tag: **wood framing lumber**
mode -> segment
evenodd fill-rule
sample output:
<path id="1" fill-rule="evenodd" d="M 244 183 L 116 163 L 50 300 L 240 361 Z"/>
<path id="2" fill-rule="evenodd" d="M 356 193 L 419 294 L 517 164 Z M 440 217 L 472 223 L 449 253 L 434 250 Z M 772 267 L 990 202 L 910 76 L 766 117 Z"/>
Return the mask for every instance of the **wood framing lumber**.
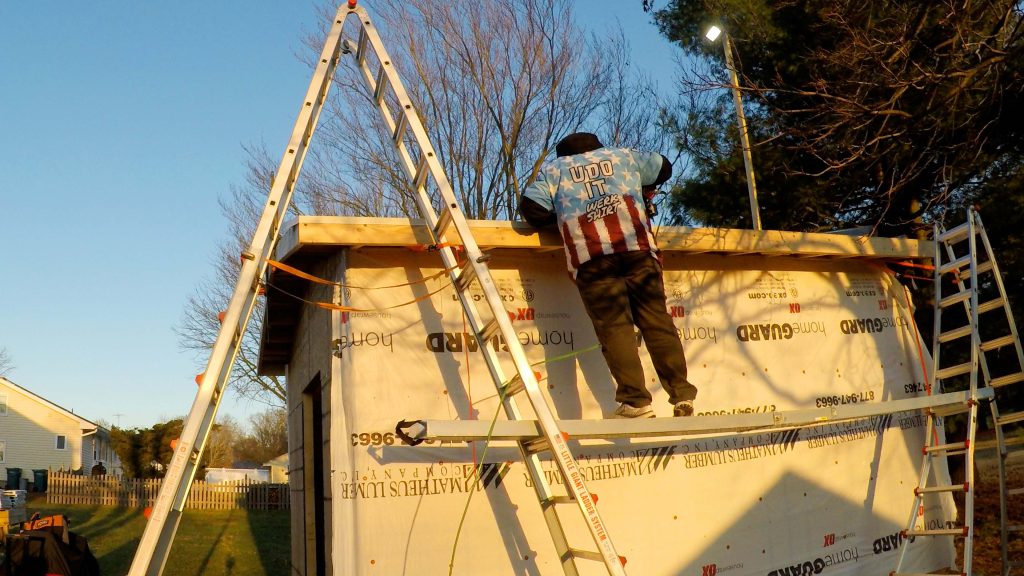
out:
<path id="1" fill-rule="evenodd" d="M 767 230 L 750 230 L 715 228 L 663 227 L 656 229 L 659 245 L 663 251 L 675 251 L 688 253 L 755 254 L 774 256 L 787 256 L 886 259 L 926 259 L 934 256 L 934 242 L 908 239 Z M 429 245 L 433 242 L 428 228 L 422 221 L 396 218 L 381 218 L 302 216 L 285 225 L 277 254 L 279 261 L 305 249 L 352 247 L 409 247 Z M 470 224 L 478 245 L 485 250 L 501 249 L 560 250 L 563 245 L 555 229 L 536 230 L 526 224 L 517 222 L 472 220 Z M 448 238 L 449 242 L 458 243 L 458 238 Z"/>

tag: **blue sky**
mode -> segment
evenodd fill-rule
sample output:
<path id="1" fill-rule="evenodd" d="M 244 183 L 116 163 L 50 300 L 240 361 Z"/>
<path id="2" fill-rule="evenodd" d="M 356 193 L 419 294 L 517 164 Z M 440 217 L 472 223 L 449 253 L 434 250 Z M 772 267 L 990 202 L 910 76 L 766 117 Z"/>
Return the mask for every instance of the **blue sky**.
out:
<path id="1" fill-rule="evenodd" d="M 9 379 L 84 417 L 126 427 L 145 426 L 189 412 L 196 390 L 193 378 L 206 360 L 181 350 L 174 330 L 196 285 L 212 275 L 215 253 L 228 228 L 217 202 L 245 178 L 245 145 L 264 143 L 275 159 L 286 143 L 311 73 L 298 58 L 304 37 L 318 28 L 318 2 L 214 2 L 191 0 L 164 3 L 99 1 L 77 3 L 42 0 L 35 2 L 0 2 L 0 335 L 0 348 L 6 348 L 15 367 Z M 585 0 L 587 19 L 599 29 L 618 18 L 637 54 L 662 54 L 657 72 L 672 70 L 669 49 L 640 8 L 640 0 Z M 264 407 L 228 394 L 219 411 L 243 422 Z"/>

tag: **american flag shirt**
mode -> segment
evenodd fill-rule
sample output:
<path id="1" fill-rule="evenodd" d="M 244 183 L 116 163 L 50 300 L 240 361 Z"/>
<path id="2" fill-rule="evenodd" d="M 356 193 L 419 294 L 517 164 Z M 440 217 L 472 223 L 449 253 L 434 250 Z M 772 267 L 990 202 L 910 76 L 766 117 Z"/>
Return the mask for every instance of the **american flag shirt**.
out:
<path id="1" fill-rule="evenodd" d="M 582 264 L 600 255 L 634 251 L 648 251 L 657 254 L 657 248 L 643 201 L 641 185 L 653 184 L 662 166 L 662 156 L 657 153 L 643 152 L 622 148 L 605 147 L 593 151 L 559 158 L 544 166 L 533 183 L 522 194 L 555 213 L 565 247 L 568 268 L 573 277 Z"/>

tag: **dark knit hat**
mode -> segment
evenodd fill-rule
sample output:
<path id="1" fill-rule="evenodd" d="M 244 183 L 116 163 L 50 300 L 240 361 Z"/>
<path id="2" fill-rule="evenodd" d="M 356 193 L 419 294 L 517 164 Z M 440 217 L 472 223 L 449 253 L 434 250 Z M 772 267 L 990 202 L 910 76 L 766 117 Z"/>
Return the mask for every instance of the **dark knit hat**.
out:
<path id="1" fill-rule="evenodd" d="M 603 147 L 603 145 L 595 134 L 583 132 L 579 132 L 568 135 L 556 144 L 556 153 L 557 157 L 563 157 L 592 151 Z"/>

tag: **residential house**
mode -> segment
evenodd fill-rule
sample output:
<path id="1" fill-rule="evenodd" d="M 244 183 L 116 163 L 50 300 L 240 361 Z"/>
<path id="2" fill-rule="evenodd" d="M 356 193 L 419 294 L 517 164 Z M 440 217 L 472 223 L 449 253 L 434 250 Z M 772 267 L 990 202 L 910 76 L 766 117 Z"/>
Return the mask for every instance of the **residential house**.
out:
<path id="1" fill-rule="evenodd" d="M 87 475 L 96 463 L 102 462 L 108 474 L 118 474 L 121 469 L 120 461 L 111 445 L 109 430 L 58 405 L 18 385 L 6 378 L 0 376 L 0 467 L 3 471 L 0 481 L 7 479 L 7 470 L 13 468 L 21 469 L 21 478 L 33 483 L 33 469 L 82 471 Z"/>
<path id="2" fill-rule="evenodd" d="M 289 462 L 288 453 L 286 452 L 264 463 L 263 466 L 269 469 L 269 482 L 283 484 L 288 482 L 288 464 Z"/>

